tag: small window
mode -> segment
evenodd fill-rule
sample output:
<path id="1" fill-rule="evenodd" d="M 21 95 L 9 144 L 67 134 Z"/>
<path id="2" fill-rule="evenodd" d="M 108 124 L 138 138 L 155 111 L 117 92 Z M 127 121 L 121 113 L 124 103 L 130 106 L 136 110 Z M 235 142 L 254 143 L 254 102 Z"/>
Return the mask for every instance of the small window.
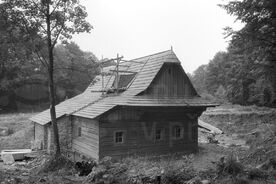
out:
<path id="1" fill-rule="evenodd" d="M 179 126 L 175 126 L 173 129 L 173 134 L 174 138 L 181 138 L 181 127 Z"/>
<path id="2" fill-rule="evenodd" d="M 162 140 L 163 135 L 162 134 L 162 129 L 156 129 L 155 134 L 155 140 Z"/>
<path id="3" fill-rule="evenodd" d="M 120 131 L 121 132 L 115 132 L 115 143 L 123 143 L 124 141 L 124 132 Z"/>
<path id="4" fill-rule="evenodd" d="M 78 137 L 81 137 L 82 135 L 82 131 L 81 127 L 78 127 Z"/>

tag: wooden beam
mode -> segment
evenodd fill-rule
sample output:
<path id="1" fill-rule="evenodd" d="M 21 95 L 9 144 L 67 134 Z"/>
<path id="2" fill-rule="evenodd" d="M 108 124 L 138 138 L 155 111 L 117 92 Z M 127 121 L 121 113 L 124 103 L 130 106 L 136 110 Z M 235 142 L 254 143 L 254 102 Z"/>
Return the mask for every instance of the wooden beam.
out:
<path id="1" fill-rule="evenodd" d="M 119 65 L 119 67 L 129 67 L 129 65 Z"/>
<path id="2" fill-rule="evenodd" d="M 119 54 L 117 54 L 117 58 L 116 69 L 116 76 L 115 81 L 116 79 L 115 87 L 116 93 L 118 93 L 118 89 L 119 79 L 119 75 L 118 70 L 119 72 L 119 66 L 121 59 L 119 56 Z"/>
<path id="3" fill-rule="evenodd" d="M 120 61 L 123 57 L 122 55 L 121 57 L 111 59 L 104 61 L 98 63 L 100 64 L 108 62 L 113 61 L 114 61 L 118 59 L 120 59 Z"/>
<path id="4" fill-rule="evenodd" d="M 107 90 L 92 90 L 89 92 L 107 92 Z"/>
<path id="5" fill-rule="evenodd" d="M 140 62 L 131 60 L 120 60 L 125 62 L 122 63 L 130 62 L 135 63 L 144 64 L 144 62 Z"/>
<path id="6" fill-rule="evenodd" d="M 200 120 L 198 120 L 198 123 L 199 127 L 203 127 L 203 128 L 208 130 L 213 133 L 218 134 L 223 134 L 223 131 L 218 128 L 207 123 Z"/>
<path id="7" fill-rule="evenodd" d="M 109 70 L 112 72 L 116 71 L 116 72 L 129 73 L 138 73 L 136 72 L 123 70 Z"/>

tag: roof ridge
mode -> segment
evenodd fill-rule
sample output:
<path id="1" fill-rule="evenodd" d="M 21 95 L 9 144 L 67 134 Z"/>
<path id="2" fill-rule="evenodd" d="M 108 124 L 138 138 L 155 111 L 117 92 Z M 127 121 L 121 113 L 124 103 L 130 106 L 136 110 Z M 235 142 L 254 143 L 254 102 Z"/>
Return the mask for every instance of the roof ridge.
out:
<path id="1" fill-rule="evenodd" d="M 169 50 L 162 51 L 154 54 L 147 55 L 145 56 L 132 59 L 129 61 L 141 59 L 142 58 L 149 57 L 163 53 L 170 51 L 174 53 L 171 49 Z"/>

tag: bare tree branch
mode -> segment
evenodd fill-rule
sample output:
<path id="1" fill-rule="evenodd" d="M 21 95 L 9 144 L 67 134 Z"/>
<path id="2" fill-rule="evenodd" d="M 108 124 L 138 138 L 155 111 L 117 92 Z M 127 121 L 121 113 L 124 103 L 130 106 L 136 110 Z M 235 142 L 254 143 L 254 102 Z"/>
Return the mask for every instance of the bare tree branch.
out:
<path id="1" fill-rule="evenodd" d="M 56 3 L 56 5 L 50 14 L 50 17 L 54 11 L 55 13 L 56 8 L 58 7 L 60 2 L 62 1 L 60 0 Z"/>
<path id="2" fill-rule="evenodd" d="M 61 28 L 59 30 L 52 44 L 52 50 L 56 44 L 59 37 L 61 33 L 64 28 L 64 23 Z"/>
<path id="3" fill-rule="evenodd" d="M 37 3 L 32 0 L 31 0 L 33 4 L 34 4 L 38 11 L 40 9 Z M 40 10 L 45 16 L 46 16 L 46 13 L 44 11 Z"/>

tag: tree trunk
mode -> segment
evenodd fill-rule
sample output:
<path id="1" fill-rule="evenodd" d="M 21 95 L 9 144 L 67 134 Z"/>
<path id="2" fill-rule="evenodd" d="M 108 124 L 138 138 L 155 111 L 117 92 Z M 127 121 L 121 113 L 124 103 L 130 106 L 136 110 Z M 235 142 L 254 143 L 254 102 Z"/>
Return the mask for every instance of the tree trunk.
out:
<path id="1" fill-rule="evenodd" d="M 51 121 L 53 129 L 54 142 L 55 150 L 55 155 L 58 156 L 61 154 L 60 149 L 59 139 L 58 128 L 56 120 L 55 101 L 54 78 L 53 80 L 53 76 L 54 66 L 53 48 L 51 35 L 51 31 L 50 24 L 51 26 L 50 17 L 50 10 L 49 3 L 47 3 L 47 21 L 46 19 L 47 27 L 47 43 L 49 60 L 48 71 L 48 83 L 49 91 L 50 109 Z"/>

